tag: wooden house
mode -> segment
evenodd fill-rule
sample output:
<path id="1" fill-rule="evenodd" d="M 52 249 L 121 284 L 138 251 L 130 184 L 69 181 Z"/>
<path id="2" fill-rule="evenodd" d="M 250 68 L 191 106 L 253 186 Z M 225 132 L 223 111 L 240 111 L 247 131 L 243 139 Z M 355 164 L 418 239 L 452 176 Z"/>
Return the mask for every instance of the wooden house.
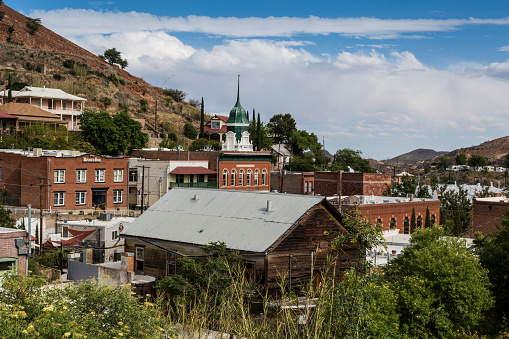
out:
<path id="1" fill-rule="evenodd" d="M 319 280 L 326 267 L 331 267 L 327 275 L 340 278 L 345 269 L 357 258 L 358 250 L 356 246 L 349 246 L 338 250 L 333 248 L 333 240 L 345 230 L 341 223 L 341 214 L 323 197 L 247 191 L 238 191 L 192 188 L 174 188 L 154 204 L 120 234 L 125 238 L 125 250 L 135 254 L 135 271 L 139 274 L 144 274 L 161 278 L 178 272 L 177 258 L 187 256 L 203 256 L 200 246 L 215 242 L 224 242 L 227 248 L 242 255 L 248 277 L 265 286 L 269 290 L 276 290 L 282 274 L 286 277 L 286 283 L 293 288 L 311 280 Z"/>

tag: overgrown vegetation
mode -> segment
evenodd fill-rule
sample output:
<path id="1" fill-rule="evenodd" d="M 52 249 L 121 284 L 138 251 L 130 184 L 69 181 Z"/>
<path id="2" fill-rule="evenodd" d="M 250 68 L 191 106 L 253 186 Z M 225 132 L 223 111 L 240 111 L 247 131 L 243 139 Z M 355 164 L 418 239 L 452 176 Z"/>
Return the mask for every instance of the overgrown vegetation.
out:
<path id="1" fill-rule="evenodd" d="M 33 18 L 27 17 L 26 27 L 30 30 L 30 34 L 34 35 L 40 29 L 41 25 L 41 19 L 39 18 Z"/>

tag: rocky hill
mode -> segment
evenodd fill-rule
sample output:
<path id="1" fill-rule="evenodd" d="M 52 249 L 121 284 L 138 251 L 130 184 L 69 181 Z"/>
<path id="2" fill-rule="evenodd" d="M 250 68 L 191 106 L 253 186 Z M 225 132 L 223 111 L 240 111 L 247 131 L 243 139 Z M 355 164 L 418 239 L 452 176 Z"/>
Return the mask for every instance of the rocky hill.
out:
<path id="1" fill-rule="evenodd" d="M 509 153 L 509 136 L 506 136 L 482 143 L 480 145 L 463 148 L 455 150 L 447 154 L 449 157 L 454 158 L 458 154 L 465 154 L 469 155 L 476 154 L 482 155 L 487 158 L 491 162 L 495 162 L 500 159 L 504 156 Z"/>
<path id="2" fill-rule="evenodd" d="M 420 161 L 430 160 L 438 156 L 446 155 L 449 152 L 441 151 L 437 151 L 430 149 L 426 149 L 420 148 L 422 149 L 417 149 L 407 153 L 398 156 L 391 159 L 385 160 L 383 162 L 384 164 L 393 166 L 394 165 L 398 166 L 404 164 L 413 164 Z"/>
<path id="3" fill-rule="evenodd" d="M 154 136 L 173 132 L 182 140 L 183 125 L 187 122 L 191 122 L 198 128 L 200 112 L 197 108 L 184 101 L 173 98 L 168 91 L 152 86 L 142 79 L 134 76 L 115 65 L 109 64 L 95 55 L 48 29 L 43 25 L 33 34 L 26 24 L 29 19 L 2 3 L 0 10 L 4 15 L 0 22 L 0 90 L 6 87 L 9 72 L 13 82 L 18 86 L 29 85 L 43 87 L 59 88 L 67 92 L 87 99 L 86 108 L 93 111 L 104 110 L 114 113 L 125 108 L 135 118 L 144 119 Z M 159 141 L 154 139 L 151 146 Z"/>

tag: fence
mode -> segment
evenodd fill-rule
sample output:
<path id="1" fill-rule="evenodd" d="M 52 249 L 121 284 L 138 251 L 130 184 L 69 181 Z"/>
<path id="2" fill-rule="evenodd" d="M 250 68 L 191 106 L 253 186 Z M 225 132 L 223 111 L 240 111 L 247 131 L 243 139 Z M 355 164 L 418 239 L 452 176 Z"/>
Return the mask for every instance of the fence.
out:
<path id="1" fill-rule="evenodd" d="M 43 209 L 43 215 L 80 215 L 97 216 L 101 213 L 108 213 L 115 217 L 138 217 L 142 212 L 138 210 L 98 210 L 93 209 L 75 210 L 51 210 Z M 11 210 L 13 214 L 24 215 L 28 214 L 28 208 L 24 207 L 17 207 L 10 205 L 12 206 L 4 206 L 4 208 Z M 36 217 L 40 214 L 39 209 L 32 208 L 31 210 L 32 216 Z"/>

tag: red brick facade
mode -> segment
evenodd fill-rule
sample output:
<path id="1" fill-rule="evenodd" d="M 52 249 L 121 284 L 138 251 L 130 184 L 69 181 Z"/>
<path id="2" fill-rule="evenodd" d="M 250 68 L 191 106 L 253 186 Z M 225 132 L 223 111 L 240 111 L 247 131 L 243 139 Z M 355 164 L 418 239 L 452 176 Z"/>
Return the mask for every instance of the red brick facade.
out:
<path id="1" fill-rule="evenodd" d="M 509 211 L 509 203 L 503 198 L 498 198 L 476 199 L 474 197 L 472 204 L 472 226 L 469 235 L 474 235 L 479 232 L 485 236 L 497 232 L 497 227 L 499 227 L 504 214 Z"/>
<path id="2" fill-rule="evenodd" d="M 71 210 L 90 209 L 97 207 L 108 209 L 126 209 L 128 194 L 128 158 L 120 157 L 109 157 L 97 155 L 55 156 L 36 156 L 24 154 L 0 152 L 0 167 L 3 173 L 0 183 L 0 188 L 15 197 L 20 197 L 22 206 L 29 204 L 38 209 L 40 205 L 40 186 L 42 182 L 42 203 L 44 209 L 60 209 Z"/>
<path id="3" fill-rule="evenodd" d="M 259 191 L 269 191 L 271 187 L 270 176 L 270 160 L 271 154 L 266 152 L 223 152 L 220 156 L 218 175 L 219 185 L 220 189 Z"/>
<path id="4" fill-rule="evenodd" d="M 314 181 L 316 194 L 324 196 L 332 196 L 336 195 L 340 196 L 357 195 L 368 195 L 381 196 L 387 188 L 387 185 L 391 185 L 391 178 L 390 174 L 365 173 L 334 172 L 321 171 L 319 172 L 315 172 Z"/>
<path id="5" fill-rule="evenodd" d="M 413 209 L 415 209 L 416 220 L 418 225 L 419 217 L 421 217 L 422 228 L 424 226 L 426 214 L 426 209 L 429 208 L 431 220 L 436 224 L 439 224 L 440 220 L 440 200 L 430 200 L 426 201 L 419 201 L 403 202 L 389 203 L 365 204 L 354 206 L 341 206 L 347 209 L 356 207 L 360 212 L 369 222 L 373 223 L 381 222 L 383 231 L 391 229 L 391 222 L 393 222 L 393 228 L 399 229 L 401 233 L 410 233 L 410 223 Z M 405 231 L 405 223 L 407 217 L 408 225 L 407 231 Z"/>
<path id="6" fill-rule="evenodd" d="M 17 261 L 18 268 L 20 273 L 24 275 L 26 264 L 26 254 L 18 254 L 18 248 L 16 247 L 15 240 L 17 238 L 27 238 L 27 232 L 23 230 L 12 230 L 5 231 L 5 228 L 0 228 L 0 264 L 4 268 L 12 262 Z M 6 263 L 9 262 L 9 264 Z"/>
<path id="7" fill-rule="evenodd" d="M 287 172 L 282 175 L 281 171 L 271 171 L 271 184 L 273 189 L 283 193 L 312 195 L 314 191 L 314 172 Z"/>

